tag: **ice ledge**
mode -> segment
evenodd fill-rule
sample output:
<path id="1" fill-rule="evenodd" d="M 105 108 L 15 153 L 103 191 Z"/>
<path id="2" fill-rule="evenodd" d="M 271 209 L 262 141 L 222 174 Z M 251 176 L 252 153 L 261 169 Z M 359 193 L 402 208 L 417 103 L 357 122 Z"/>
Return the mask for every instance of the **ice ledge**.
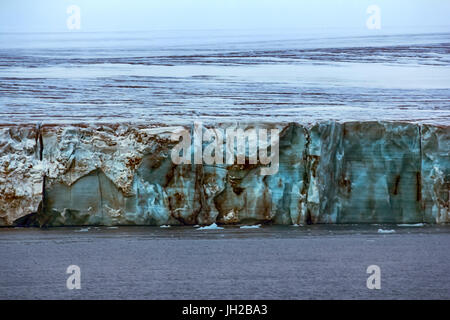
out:
<path id="1" fill-rule="evenodd" d="M 0 225 L 9 226 L 15 223 L 30 225 L 145 225 L 235 223 L 254 221 L 282 224 L 331 223 L 449 223 L 450 153 L 450 126 L 399 122 L 341 122 L 327 121 L 313 124 L 285 123 L 238 123 L 240 128 L 257 127 L 278 128 L 282 133 L 280 140 L 280 165 L 278 173 L 272 176 L 259 176 L 259 165 L 174 165 L 170 158 L 170 152 L 175 144 L 170 138 L 175 126 L 122 124 L 42 125 L 0 126 Z M 216 124 L 224 129 L 229 123 Z"/>

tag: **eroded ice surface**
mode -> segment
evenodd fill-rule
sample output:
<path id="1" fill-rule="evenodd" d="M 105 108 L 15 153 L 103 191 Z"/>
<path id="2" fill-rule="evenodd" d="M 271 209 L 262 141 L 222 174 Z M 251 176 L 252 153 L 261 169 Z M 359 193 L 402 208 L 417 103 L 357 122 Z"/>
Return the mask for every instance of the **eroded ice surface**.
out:
<path id="1" fill-rule="evenodd" d="M 259 175 L 262 164 L 228 165 L 224 164 L 200 165 L 174 164 L 169 153 L 176 143 L 169 138 L 175 127 L 123 125 L 16 127 L 4 129 L 0 137 L 2 149 L 0 177 L 3 181 L 0 202 L 2 225 L 10 225 L 16 219 L 32 212 L 40 212 L 19 222 L 41 225 L 175 225 L 179 224 L 200 225 L 268 222 L 280 224 L 335 223 L 448 223 L 450 170 L 449 143 L 450 128 L 397 122 L 356 122 L 342 123 L 329 121 L 313 125 L 258 123 L 257 128 L 278 128 L 281 132 L 279 148 L 279 170 L 275 175 Z M 243 130 L 256 124 L 238 124 Z M 223 123 L 222 127 L 237 126 Z M 11 167 L 10 159 L 17 161 Z"/>

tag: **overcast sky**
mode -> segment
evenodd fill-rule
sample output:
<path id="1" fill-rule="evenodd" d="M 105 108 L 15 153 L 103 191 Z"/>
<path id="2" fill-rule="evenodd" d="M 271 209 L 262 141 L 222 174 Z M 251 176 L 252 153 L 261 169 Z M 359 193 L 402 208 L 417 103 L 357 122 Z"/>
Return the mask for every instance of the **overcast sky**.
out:
<path id="1" fill-rule="evenodd" d="M 293 29 L 316 28 L 337 29 L 342 28 L 363 29 L 368 16 L 366 10 L 369 5 L 376 4 L 381 8 L 382 28 L 406 28 L 411 27 L 415 29 L 436 26 L 450 32 L 450 0 L 381 0 L 375 1 L 355 0 L 184 0 L 13 0 L 0 0 L 0 32 L 56 32 L 67 31 L 66 22 L 68 15 L 66 11 L 68 6 L 74 4 L 81 8 L 81 32 L 98 31 L 160 30 L 200 29 L 204 30 L 215 29 L 253 29 L 282 28 Z"/>

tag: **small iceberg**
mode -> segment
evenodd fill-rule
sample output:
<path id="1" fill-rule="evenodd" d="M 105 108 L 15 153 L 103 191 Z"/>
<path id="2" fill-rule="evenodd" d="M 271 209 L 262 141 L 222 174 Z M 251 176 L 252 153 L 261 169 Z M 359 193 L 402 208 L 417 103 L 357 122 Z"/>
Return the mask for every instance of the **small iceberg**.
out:
<path id="1" fill-rule="evenodd" d="M 424 225 L 424 223 L 418 223 L 416 224 L 399 224 L 396 226 L 403 227 L 423 227 Z"/>
<path id="2" fill-rule="evenodd" d="M 160 228 L 169 228 L 172 226 L 168 225 L 161 225 Z"/>
<path id="3" fill-rule="evenodd" d="M 261 224 L 257 224 L 259 225 L 248 225 L 240 226 L 241 229 L 256 229 L 261 227 Z"/>
<path id="4" fill-rule="evenodd" d="M 219 227 L 216 223 L 215 223 L 211 224 L 212 225 L 197 228 L 196 230 L 215 230 L 224 229 L 223 227 Z"/>
<path id="5" fill-rule="evenodd" d="M 388 234 L 392 233 L 395 233 L 395 230 L 379 229 L 378 228 L 378 233 Z"/>
<path id="6" fill-rule="evenodd" d="M 107 229 L 118 229 L 118 227 L 116 226 L 110 226 L 112 227 L 107 227 Z"/>
<path id="7" fill-rule="evenodd" d="M 83 228 L 79 230 L 75 230 L 75 232 L 88 232 L 90 228 L 89 227 L 87 228 Z"/>

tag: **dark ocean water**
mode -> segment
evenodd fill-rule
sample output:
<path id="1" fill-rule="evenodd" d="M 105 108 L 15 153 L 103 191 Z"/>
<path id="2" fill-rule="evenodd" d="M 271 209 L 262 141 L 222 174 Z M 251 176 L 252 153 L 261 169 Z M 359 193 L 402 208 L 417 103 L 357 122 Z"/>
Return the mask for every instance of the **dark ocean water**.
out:
<path id="1" fill-rule="evenodd" d="M 243 229 L 228 227 L 222 230 L 196 230 L 191 227 L 160 228 L 156 227 L 84 228 L 22 229 L 0 229 L 0 299 L 371 299 L 450 299 L 450 275 L 448 268 L 450 261 L 450 234 L 448 226 L 403 227 L 395 226 L 336 226 L 303 227 L 275 226 L 256 229 Z M 81 270 L 81 290 L 68 290 L 66 286 L 68 265 L 78 265 Z M 368 265 L 379 265 L 381 272 L 381 290 L 369 290 L 366 286 Z M 377 233 L 379 228 L 396 230 L 391 234 Z"/>
<path id="2" fill-rule="evenodd" d="M 213 34 L 173 32 L 134 33 L 84 33 L 0 34 L 0 116 L 3 123 L 40 122 L 49 123 L 74 122 L 177 122 L 197 120 L 212 121 L 238 120 L 291 121 L 305 122 L 330 119 L 345 120 L 408 120 L 450 124 L 450 33 L 374 35 L 368 36 L 287 35 Z"/>

